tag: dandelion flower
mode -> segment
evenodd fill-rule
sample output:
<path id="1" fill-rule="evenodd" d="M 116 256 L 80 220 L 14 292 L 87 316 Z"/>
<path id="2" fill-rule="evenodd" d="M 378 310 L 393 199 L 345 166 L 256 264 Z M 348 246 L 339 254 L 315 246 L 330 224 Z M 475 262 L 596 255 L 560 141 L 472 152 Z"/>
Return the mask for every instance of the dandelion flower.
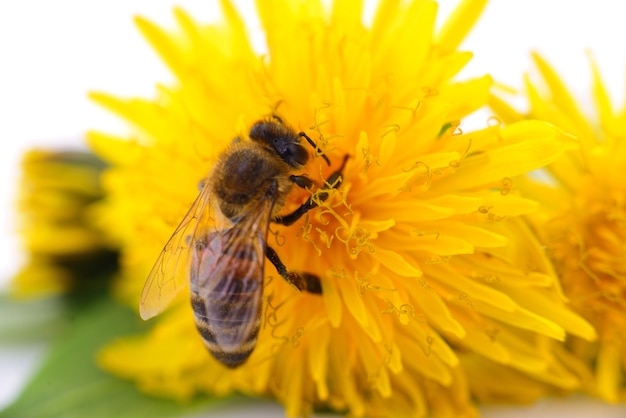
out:
<path id="1" fill-rule="evenodd" d="M 272 225 L 268 240 L 290 270 L 311 272 L 321 279 L 322 295 L 296 291 L 266 262 L 264 310 L 256 348 L 243 366 L 228 370 L 207 354 L 196 331 L 188 299 L 177 298 L 148 334 L 115 341 L 100 354 L 100 365 L 117 375 L 133 380 L 146 392 L 185 400 L 199 392 L 226 394 L 234 391 L 275 398 L 285 405 L 287 416 L 303 415 L 320 406 L 359 416 L 475 416 L 457 350 L 469 350 L 502 365 L 548 375 L 554 357 L 534 348 L 541 338 L 563 340 L 568 332 L 588 340 L 595 336 L 592 327 L 565 307 L 558 284 L 538 243 L 520 216 L 533 211 L 537 205 L 517 194 L 513 178 L 555 160 L 577 142 L 550 124 L 532 121 L 462 133 L 459 120 L 487 103 L 491 78 L 486 76 L 466 81 L 452 80 L 472 56 L 456 49 L 484 7 L 483 1 L 464 1 L 438 33 L 434 29 L 437 6 L 433 1 L 380 2 L 371 25 L 362 24 L 362 2 L 335 1 L 327 11 L 320 2 L 257 1 L 258 14 L 265 32 L 267 52 L 254 52 L 242 21 L 228 2 L 222 2 L 224 22 L 202 26 L 181 10 L 175 12 L 178 28 L 170 33 L 141 18 L 137 20 L 139 28 L 177 78 L 175 85 L 159 86 L 157 99 L 120 99 L 101 93 L 91 95 L 96 102 L 130 121 L 135 127 L 131 138 L 92 132 L 89 140 L 94 150 L 112 165 L 103 178 L 109 199 L 100 209 L 101 221 L 123 248 L 124 279 L 118 283 L 117 293 L 137 307 L 142 286 L 161 249 L 197 196 L 197 185 L 203 182 L 219 155 L 235 137 L 248 141 L 247 133 L 254 122 L 275 113 L 295 129 L 304 131 L 330 159 L 330 167 L 316 153 L 303 172 L 320 184 L 348 156 L 341 186 L 325 201 L 291 226 Z M 303 203 L 312 193 L 295 187 L 284 204 L 285 214 Z M 562 373 L 550 377 L 558 386 L 576 385 Z"/>
<path id="2" fill-rule="evenodd" d="M 626 340 L 623 332 L 626 328 L 626 185 L 622 174 L 626 161 L 626 110 L 615 111 L 609 97 L 608 88 L 602 80 L 598 69 L 590 56 L 593 79 L 593 97 L 597 114 L 595 119 L 586 116 L 558 75 L 542 57 L 534 53 L 533 58 L 537 70 L 525 79 L 531 117 L 547 120 L 579 137 L 581 141 L 581 149 L 564 155 L 545 169 L 550 182 L 529 180 L 525 187 L 528 193 L 542 203 L 545 209 L 532 217 L 534 226 L 548 250 L 560 277 L 566 294 L 577 311 L 596 327 L 599 335 L 597 343 L 591 343 L 574 338 L 570 340 L 571 351 L 578 357 L 587 360 L 589 365 L 594 368 L 594 379 L 587 383 L 589 391 L 608 401 L 625 400 Z M 520 120 L 525 117 L 502 100 L 494 97 L 492 105 L 502 116 L 510 121 Z"/>
<path id="3" fill-rule="evenodd" d="M 18 208 L 20 215 L 21 233 L 29 260 L 11 283 L 11 291 L 15 296 L 42 295 L 73 290 L 86 284 L 96 274 L 105 274 L 116 267 L 116 254 L 93 224 L 89 208 L 104 196 L 99 183 L 99 176 L 106 165 L 91 153 L 80 151 L 57 151 L 31 150 L 24 155 L 22 161 L 23 173 L 19 188 Z"/>

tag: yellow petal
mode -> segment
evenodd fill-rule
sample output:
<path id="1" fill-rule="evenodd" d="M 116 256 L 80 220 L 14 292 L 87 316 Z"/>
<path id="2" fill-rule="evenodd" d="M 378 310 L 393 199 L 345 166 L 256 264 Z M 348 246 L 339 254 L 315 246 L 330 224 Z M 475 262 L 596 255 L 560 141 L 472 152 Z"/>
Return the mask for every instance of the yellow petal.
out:
<path id="1" fill-rule="evenodd" d="M 494 111 L 502 121 L 503 123 L 507 124 L 511 124 L 519 121 L 525 118 L 523 114 L 522 114 L 505 100 L 501 98 L 496 95 L 490 95 L 488 103 L 490 108 L 494 110 Z"/>
<path id="2" fill-rule="evenodd" d="M 626 131 L 620 122 L 616 120 L 614 110 L 612 106 L 609 94 L 602 80 L 599 69 L 592 55 L 588 54 L 593 77 L 593 89 L 595 102 L 601 126 L 604 132 L 608 134 L 599 139 L 608 147 L 613 146 L 614 137 L 626 135 Z"/>
<path id="3" fill-rule="evenodd" d="M 550 89 L 553 100 L 560 110 L 566 114 L 570 119 L 575 129 L 574 133 L 580 136 L 587 147 L 594 136 L 594 133 L 589 123 L 577 106 L 575 101 L 558 75 L 545 59 L 544 59 L 537 53 L 533 53 L 532 57 L 536 65 L 544 80 Z M 564 128 L 568 127 L 560 125 Z"/>
<path id="4" fill-rule="evenodd" d="M 549 124 L 535 121 L 522 121 L 506 127 L 502 130 L 501 135 L 503 145 L 491 150 L 471 155 L 466 158 L 455 176 L 444 179 L 436 184 L 437 188 L 442 190 L 457 189 L 468 189 L 500 181 L 504 178 L 516 176 L 546 165 L 554 161 L 575 143 L 572 138 L 557 128 Z"/>
<path id="5" fill-rule="evenodd" d="M 437 35 L 436 42 L 441 48 L 445 52 L 456 50 L 465 38 L 479 18 L 483 10 L 487 3 L 487 0 L 463 0 L 455 9 L 453 13 L 448 18 Z"/>

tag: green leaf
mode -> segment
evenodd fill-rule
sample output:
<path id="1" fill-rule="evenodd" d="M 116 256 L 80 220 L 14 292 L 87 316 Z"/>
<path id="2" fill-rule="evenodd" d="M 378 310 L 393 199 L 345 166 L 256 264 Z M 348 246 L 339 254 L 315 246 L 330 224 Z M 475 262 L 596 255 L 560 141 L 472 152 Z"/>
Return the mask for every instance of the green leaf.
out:
<path id="1" fill-rule="evenodd" d="M 62 307 L 62 298 L 56 297 L 27 300 L 15 300 L 10 298 L 5 295 L 0 295 L 0 341 L 4 343 L 29 343 L 47 341 L 57 334 L 64 324 L 63 318 L 61 317 Z"/>
<path id="2" fill-rule="evenodd" d="M 39 370 L 14 403 L 0 413 L 3 418 L 85 418 L 112 418 L 163 417 L 180 416 L 195 412 L 211 404 L 215 405 L 228 400 L 204 397 L 187 404 L 180 404 L 163 399 L 152 398 L 138 392 L 131 382 L 120 380 L 99 369 L 95 362 L 95 356 L 98 350 L 108 342 L 119 336 L 146 331 L 146 326 L 135 313 L 106 296 L 90 298 L 89 303 L 70 303 L 64 316 L 68 322 L 63 328 Z"/>

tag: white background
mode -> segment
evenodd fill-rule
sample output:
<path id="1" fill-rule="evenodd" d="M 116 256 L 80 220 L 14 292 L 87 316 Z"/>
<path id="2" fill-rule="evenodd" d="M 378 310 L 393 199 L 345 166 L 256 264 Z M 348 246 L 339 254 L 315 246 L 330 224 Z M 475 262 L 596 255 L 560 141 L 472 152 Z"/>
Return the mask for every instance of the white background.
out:
<path id="1" fill-rule="evenodd" d="M 151 96 L 155 82 L 170 80 L 169 74 L 139 35 L 132 22 L 132 16 L 140 14 L 165 25 L 172 24 L 171 10 L 174 5 L 181 5 L 201 20 L 210 20 L 215 13 L 217 0 L 128 0 L 115 2 L 100 0 L 0 0 L 0 290 L 20 265 L 19 242 L 16 238 L 13 206 L 20 154 L 32 146 L 59 147 L 72 145 L 80 146 L 82 133 L 91 128 L 123 131 L 123 124 L 86 100 L 86 91 L 101 90 L 124 96 L 132 95 Z M 528 51 L 537 49 L 547 56 L 578 94 L 584 97 L 588 92 L 589 74 L 584 50 L 591 47 L 600 63 L 603 73 L 621 99 L 626 52 L 626 27 L 621 0 L 492 0 L 481 21 L 462 47 L 475 52 L 475 58 L 463 74 L 469 76 L 489 72 L 502 82 L 519 87 L 522 75 L 529 65 Z M 575 398 L 564 402 L 547 402 L 530 408 L 486 408 L 484 416 L 489 417 L 611 417 L 626 416 L 625 407 L 613 408 L 588 400 Z M 0 406 L 7 403 L 16 394 L 41 355 L 42 347 L 0 348 Z M 248 416 L 253 411 L 258 417 L 262 409 L 252 410 L 220 410 L 220 416 Z M 440 20 L 457 4 L 457 0 L 440 0 Z M 246 16 L 251 16 L 252 2 L 237 1 Z M 266 416 L 281 416 L 280 408 L 266 405 Z"/>

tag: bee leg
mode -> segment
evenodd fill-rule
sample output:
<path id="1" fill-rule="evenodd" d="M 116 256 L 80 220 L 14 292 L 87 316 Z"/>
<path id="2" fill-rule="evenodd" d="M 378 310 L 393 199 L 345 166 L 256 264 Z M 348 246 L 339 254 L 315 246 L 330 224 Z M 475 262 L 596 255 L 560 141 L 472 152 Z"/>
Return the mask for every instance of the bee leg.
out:
<path id="1" fill-rule="evenodd" d="M 297 134 L 301 137 L 305 138 L 306 141 L 312 146 L 314 150 L 318 151 L 318 148 L 314 141 L 304 132 L 300 132 Z M 321 153 L 319 155 L 324 159 L 326 163 L 330 166 L 330 161 L 326 155 L 320 150 Z"/>
<path id="2" fill-rule="evenodd" d="M 295 175 L 291 175 L 290 180 L 299 187 L 303 189 L 310 189 L 315 183 L 311 179 L 306 176 L 302 175 L 297 176 Z"/>
<path id="3" fill-rule="evenodd" d="M 266 256 L 275 267 L 279 274 L 289 283 L 294 286 L 300 291 L 306 291 L 315 294 L 321 294 L 322 292 L 320 280 L 317 276 L 309 273 L 297 273 L 288 271 L 285 265 L 283 264 L 275 250 L 269 246 L 266 246 Z"/>
<path id="4" fill-rule="evenodd" d="M 316 202 L 311 196 L 306 202 L 292 212 L 283 216 L 277 216 L 272 222 L 288 226 L 294 223 L 309 211 L 317 206 Z M 325 183 L 331 187 L 326 187 L 326 189 L 332 188 L 334 189 L 340 186 L 342 182 L 342 172 L 348 159 L 348 155 L 346 155 L 339 169 L 335 171 L 326 179 Z M 303 176 L 291 176 L 292 181 L 297 185 L 300 186 L 299 181 L 308 185 L 307 181 L 313 184 L 313 181 Z M 329 197 L 329 193 L 321 191 L 319 191 L 316 198 L 321 201 L 325 201 Z"/>

